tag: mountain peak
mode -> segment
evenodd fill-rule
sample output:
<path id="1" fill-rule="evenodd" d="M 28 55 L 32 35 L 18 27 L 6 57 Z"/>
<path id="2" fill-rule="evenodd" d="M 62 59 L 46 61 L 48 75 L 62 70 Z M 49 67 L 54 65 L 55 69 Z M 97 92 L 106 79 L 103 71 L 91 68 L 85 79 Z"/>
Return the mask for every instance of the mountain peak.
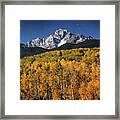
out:
<path id="1" fill-rule="evenodd" d="M 60 29 L 62 28 L 58 29 L 54 32 L 53 37 L 57 39 L 62 39 L 65 35 L 66 33 L 67 35 L 68 30 L 64 29 Z"/>
<path id="2" fill-rule="evenodd" d="M 40 47 L 46 49 L 51 49 L 62 46 L 63 45 L 67 43 L 74 44 L 78 44 L 87 40 L 93 40 L 93 37 L 91 36 L 87 37 L 83 35 L 78 34 L 74 34 L 67 30 L 68 29 L 61 28 L 59 29 L 57 29 L 53 34 L 49 35 L 46 39 L 36 38 L 32 40 L 31 41 L 26 43 L 26 46 L 29 47 Z"/>

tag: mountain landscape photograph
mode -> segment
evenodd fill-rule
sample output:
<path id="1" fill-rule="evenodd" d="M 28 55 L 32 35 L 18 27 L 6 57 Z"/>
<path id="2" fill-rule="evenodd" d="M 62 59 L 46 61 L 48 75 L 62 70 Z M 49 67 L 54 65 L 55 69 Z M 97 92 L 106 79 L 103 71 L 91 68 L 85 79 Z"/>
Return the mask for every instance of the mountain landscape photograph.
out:
<path id="1" fill-rule="evenodd" d="M 20 100 L 100 100 L 100 20 L 20 20 Z"/>

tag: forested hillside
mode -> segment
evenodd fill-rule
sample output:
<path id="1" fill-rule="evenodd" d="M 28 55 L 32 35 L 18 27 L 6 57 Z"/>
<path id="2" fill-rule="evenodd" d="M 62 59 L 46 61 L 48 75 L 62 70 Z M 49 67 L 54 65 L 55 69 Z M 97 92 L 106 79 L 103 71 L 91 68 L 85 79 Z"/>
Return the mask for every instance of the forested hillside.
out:
<path id="1" fill-rule="evenodd" d="M 99 100 L 100 98 L 100 48 L 76 48 L 78 49 L 62 50 L 56 50 L 42 53 L 37 55 L 26 57 L 20 59 L 20 99 L 23 100 Z"/>

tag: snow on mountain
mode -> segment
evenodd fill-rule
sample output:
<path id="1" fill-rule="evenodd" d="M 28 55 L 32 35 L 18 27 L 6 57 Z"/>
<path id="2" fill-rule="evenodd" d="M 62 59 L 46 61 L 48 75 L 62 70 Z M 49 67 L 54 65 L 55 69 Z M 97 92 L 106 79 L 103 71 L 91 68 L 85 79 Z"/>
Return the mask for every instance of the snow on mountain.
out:
<path id="1" fill-rule="evenodd" d="M 59 48 L 60 46 L 65 44 L 66 42 L 64 39 L 62 40 L 61 41 L 58 45 Z"/>
<path id="2" fill-rule="evenodd" d="M 67 33 L 68 31 L 65 29 L 58 29 L 58 31 L 57 29 L 53 35 L 53 37 L 57 39 L 61 39 L 64 38 L 64 37 Z"/>
<path id="3" fill-rule="evenodd" d="M 59 47 L 62 45 L 66 44 L 67 43 L 74 44 L 78 44 L 84 41 L 88 40 L 92 40 L 94 38 L 90 36 L 88 37 L 87 37 L 83 35 L 77 34 L 79 35 L 73 34 L 67 30 L 65 29 L 59 29 L 57 30 L 51 35 L 47 37 L 47 39 L 42 38 L 41 40 L 41 38 L 37 38 L 32 40 L 31 41 L 26 43 L 26 46 L 29 47 L 40 47 L 46 49 L 51 49 Z"/>

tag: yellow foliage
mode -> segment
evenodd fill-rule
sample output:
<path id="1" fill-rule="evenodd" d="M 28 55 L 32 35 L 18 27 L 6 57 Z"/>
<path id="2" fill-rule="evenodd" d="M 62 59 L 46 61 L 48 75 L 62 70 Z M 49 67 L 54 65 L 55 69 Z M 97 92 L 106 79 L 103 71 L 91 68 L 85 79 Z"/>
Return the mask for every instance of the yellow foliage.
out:
<path id="1" fill-rule="evenodd" d="M 46 52 L 36 56 L 30 57 L 28 57 L 21 59 L 20 68 L 20 96 L 22 100 L 74 100 L 99 100 L 100 98 L 100 61 L 99 48 L 80 48 L 78 49 L 55 51 Z"/>

